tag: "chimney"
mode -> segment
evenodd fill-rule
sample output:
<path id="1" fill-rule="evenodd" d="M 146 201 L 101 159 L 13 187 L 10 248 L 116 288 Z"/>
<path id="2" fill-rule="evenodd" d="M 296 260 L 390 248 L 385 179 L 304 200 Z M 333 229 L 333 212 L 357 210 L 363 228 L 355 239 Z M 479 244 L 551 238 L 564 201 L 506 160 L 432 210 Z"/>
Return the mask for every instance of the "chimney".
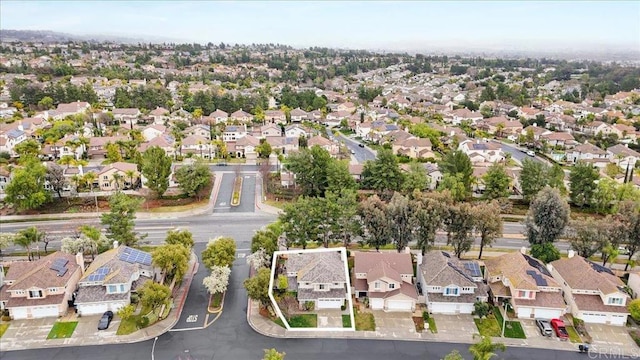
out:
<path id="1" fill-rule="evenodd" d="M 410 254 L 411 252 L 411 250 L 409 246 L 406 246 L 404 249 L 404 253 Z"/>
<path id="2" fill-rule="evenodd" d="M 524 245 L 523 247 L 521 247 L 520 251 L 522 254 L 526 254 L 527 253 L 527 249 Z"/>
<path id="3" fill-rule="evenodd" d="M 423 260 L 423 256 L 421 252 L 418 252 L 418 253 L 416 257 L 416 262 L 417 266 L 420 266 L 421 265 Z"/>
<path id="4" fill-rule="evenodd" d="M 75 257 L 76 262 L 79 266 L 81 270 L 82 275 L 84 275 L 85 271 L 84 261 L 84 257 L 82 253 L 83 252 L 78 252 Z"/>
<path id="5" fill-rule="evenodd" d="M 568 249 L 568 258 L 571 258 L 575 256 L 575 251 L 570 249 L 569 251 Z"/>
<path id="6" fill-rule="evenodd" d="M 113 248 L 116 249 L 117 249 L 119 245 L 117 240 L 113 242 Z"/>
<path id="7" fill-rule="evenodd" d="M 630 144 L 626 143 L 624 145 L 627 149 L 629 145 Z"/>
<path id="8" fill-rule="evenodd" d="M 24 131 L 24 129 L 23 125 L 22 120 L 19 120 L 18 125 L 18 130 L 23 131 Z"/>

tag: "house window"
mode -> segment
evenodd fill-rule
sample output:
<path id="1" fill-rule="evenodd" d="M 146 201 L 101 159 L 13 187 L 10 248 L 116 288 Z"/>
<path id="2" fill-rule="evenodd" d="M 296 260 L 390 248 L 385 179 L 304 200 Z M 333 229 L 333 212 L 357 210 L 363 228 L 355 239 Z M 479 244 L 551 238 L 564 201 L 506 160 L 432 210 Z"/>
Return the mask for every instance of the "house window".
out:
<path id="1" fill-rule="evenodd" d="M 48 288 L 48 292 L 50 293 L 54 293 L 57 292 L 57 288 Z"/>
<path id="2" fill-rule="evenodd" d="M 42 290 L 29 290 L 29 298 L 42 298 Z"/>
<path id="3" fill-rule="evenodd" d="M 393 289 L 395 288 L 395 284 L 394 283 L 390 283 L 389 285 L 388 283 L 388 287 L 389 289 Z"/>
<path id="4" fill-rule="evenodd" d="M 458 294 L 458 290 L 460 290 L 456 287 L 446 287 L 445 290 L 444 295 L 453 296 L 457 296 Z"/>
<path id="5" fill-rule="evenodd" d="M 528 291 L 524 291 L 520 290 L 519 292 L 518 290 L 518 297 L 521 298 L 527 298 L 529 297 L 529 293 Z"/>
<path id="6" fill-rule="evenodd" d="M 108 176 L 104 175 L 106 176 L 103 176 L 103 180 L 108 180 Z"/>
<path id="7" fill-rule="evenodd" d="M 609 298 L 608 300 L 608 304 L 618 305 L 622 305 L 623 303 L 623 299 L 621 298 L 617 298 L 618 297 L 614 298 Z"/>
<path id="8" fill-rule="evenodd" d="M 463 287 L 462 290 L 463 291 L 468 292 L 469 290 L 470 292 L 472 288 L 470 287 Z"/>
<path id="9" fill-rule="evenodd" d="M 377 280 L 375 283 L 374 281 L 374 288 L 376 289 L 380 289 L 380 284 Z"/>
<path id="10" fill-rule="evenodd" d="M 326 286 L 325 288 L 325 284 L 319 284 L 318 286 L 319 290 L 325 290 Z"/>
<path id="11" fill-rule="evenodd" d="M 125 289 L 125 285 L 123 284 L 121 284 L 120 287 L 120 293 L 124 293 L 126 291 Z"/>
<path id="12" fill-rule="evenodd" d="M 108 291 L 106 292 L 111 293 L 117 293 L 117 286 L 115 285 L 108 285 Z"/>

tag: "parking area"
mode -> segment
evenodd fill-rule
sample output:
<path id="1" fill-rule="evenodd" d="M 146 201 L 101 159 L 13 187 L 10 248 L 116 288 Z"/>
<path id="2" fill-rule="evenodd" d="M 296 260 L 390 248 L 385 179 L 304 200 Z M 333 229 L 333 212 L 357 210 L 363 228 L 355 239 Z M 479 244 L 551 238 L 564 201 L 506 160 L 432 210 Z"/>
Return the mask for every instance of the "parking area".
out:
<path id="1" fill-rule="evenodd" d="M 472 315 L 463 314 L 453 315 L 433 314 L 432 316 L 435 320 L 438 332 L 438 337 L 446 338 L 453 337 L 460 339 L 462 341 L 466 340 L 473 341 L 473 334 L 478 333 L 478 330 L 473 319 Z"/>
<path id="2" fill-rule="evenodd" d="M 520 322 L 524 332 L 527 339 L 529 339 L 537 337 L 545 337 L 541 335 L 540 331 L 537 326 L 535 320 L 531 319 L 518 319 L 519 323 Z"/>
<path id="3" fill-rule="evenodd" d="M 587 330 L 592 339 L 592 349 L 597 352 L 604 353 L 618 353 L 620 352 L 628 354 L 640 354 L 640 350 L 629 334 L 629 329 L 624 326 L 615 326 L 595 324 L 585 324 Z"/>
<path id="4" fill-rule="evenodd" d="M 376 331 L 378 334 L 382 334 L 391 338 L 401 338 L 409 333 L 410 334 L 417 334 L 415 330 L 415 326 L 411 317 L 413 313 L 405 312 L 393 312 L 375 311 L 375 310 L 371 312 L 374 314 L 376 326 Z"/>
<path id="5" fill-rule="evenodd" d="M 343 311 L 339 310 L 317 310 L 317 328 L 342 328 L 343 326 L 342 321 L 342 317 Z"/>

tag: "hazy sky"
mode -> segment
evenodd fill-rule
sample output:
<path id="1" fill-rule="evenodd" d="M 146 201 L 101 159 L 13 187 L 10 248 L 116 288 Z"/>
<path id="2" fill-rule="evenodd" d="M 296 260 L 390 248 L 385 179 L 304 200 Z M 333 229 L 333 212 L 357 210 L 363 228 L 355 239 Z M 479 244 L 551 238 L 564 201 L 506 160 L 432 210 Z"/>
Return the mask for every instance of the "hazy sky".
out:
<path id="1" fill-rule="evenodd" d="M 607 2 L 581 1 L 544 2 L 504 1 L 494 2 L 472 1 L 457 2 L 421 1 L 367 1 L 357 2 L 335 1 L 269 1 L 216 2 L 196 1 L 107 1 L 2 1 L 0 5 L 0 27 L 4 29 L 27 29 L 50 30 L 79 34 L 98 34 L 121 35 L 139 38 L 154 37 L 169 38 L 181 41 L 243 43 L 282 43 L 294 46 L 321 46 L 378 49 L 424 49 L 430 46 L 481 49 L 590 49 L 607 47 L 632 50 L 640 50 L 640 1 Z"/>

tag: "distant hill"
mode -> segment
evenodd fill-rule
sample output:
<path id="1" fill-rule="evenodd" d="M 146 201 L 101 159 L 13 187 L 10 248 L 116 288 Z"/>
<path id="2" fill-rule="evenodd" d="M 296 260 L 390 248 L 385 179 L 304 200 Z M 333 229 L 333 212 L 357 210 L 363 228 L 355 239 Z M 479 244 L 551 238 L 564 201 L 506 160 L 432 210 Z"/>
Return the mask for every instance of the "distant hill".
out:
<path id="1" fill-rule="evenodd" d="M 104 42 L 125 43 L 158 42 L 171 41 L 167 39 L 151 39 L 133 38 L 111 35 L 81 35 L 58 32 L 46 30 L 16 30 L 0 29 L 0 38 L 4 42 L 18 41 L 27 42 L 60 43 L 58 42 L 77 41 Z"/>

